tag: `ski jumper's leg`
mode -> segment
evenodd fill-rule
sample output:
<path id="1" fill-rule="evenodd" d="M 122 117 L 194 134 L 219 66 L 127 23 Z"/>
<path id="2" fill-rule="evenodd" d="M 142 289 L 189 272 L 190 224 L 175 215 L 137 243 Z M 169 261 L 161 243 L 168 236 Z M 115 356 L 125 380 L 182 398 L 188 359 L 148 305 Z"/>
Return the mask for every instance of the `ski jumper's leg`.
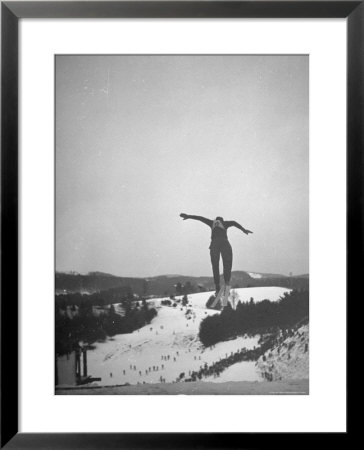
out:
<path id="1" fill-rule="evenodd" d="M 219 246 L 212 244 L 211 243 L 210 250 L 210 254 L 212 267 L 215 286 L 217 291 L 221 290 L 220 289 L 220 279 L 219 266 L 220 254 L 220 250 Z"/>
<path id="2" fill-rule="evenodd" d="M 230 284 L 232 265 L 233 258 L 232 249 L 230 244 L 227 240 L 222 247 L 221 251 L 223 263 L 223 270 L 225 285 L 229 285 Z"/>

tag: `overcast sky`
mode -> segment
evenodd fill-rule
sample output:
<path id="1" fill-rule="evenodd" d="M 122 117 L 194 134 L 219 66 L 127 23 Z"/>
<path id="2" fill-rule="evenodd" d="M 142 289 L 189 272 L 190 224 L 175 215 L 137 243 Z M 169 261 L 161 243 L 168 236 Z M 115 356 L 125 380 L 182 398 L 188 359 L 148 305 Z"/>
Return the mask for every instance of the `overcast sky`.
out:
<path id="1" fill-rule="evenodd" d="M 144 277 L 163 274 L 211 275 L 209 253 L 210 229 L 202 223 L 178 218 L 181 212 L 213 218 L 219 215 L 228 220 L 235 220 L 255 233 L 247 236 L 237 229 L 230 227 L 228 234 L 234 253 L 233 270 L 299 274 L 308 273 L 309 178 L 308 117 L 308 56 L 58 56 L 56 60 L 56 269 L 60 271 L 102 271 L 122 276 Z"/>

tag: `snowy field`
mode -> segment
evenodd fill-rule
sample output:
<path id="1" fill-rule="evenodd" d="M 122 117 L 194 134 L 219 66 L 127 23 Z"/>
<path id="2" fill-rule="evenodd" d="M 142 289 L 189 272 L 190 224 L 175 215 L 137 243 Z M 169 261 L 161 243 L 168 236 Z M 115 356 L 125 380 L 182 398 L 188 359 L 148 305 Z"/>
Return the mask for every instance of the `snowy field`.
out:
<path id="1" fill-rule="evenodd" d="M 132 333 L 117 335 L 103 343 L 95 343 L 95 349 L 88 352 L 88 373 L 94 377 L 101 377 L 101 381 L 92 384 L 108 386 L 128 383 L 132 385 L 147 383 L 174 383 L 183 372 L 188 379 L 190 371 L 198 370 L 205 364 L 209 365 L 243 348 L 250 349 L 258 345 L 259 336 L 252 338 L 242 337 L 219 343 L 212 347 L 204 348 L 198 339 L 199 326 L 202 319 L 208 315 L 219 314 L 219 311 L 206 309 L 205 305 L 212 292 L 205 292 L 188 295 L 189 305 L 184 308 L 179 302 L 176 307 L 160 305 L 163 298 L 148 300 L 157 309 L 158 314 L 150 324 Z M 217 378 L 208 377 L 206 381 L 220 382 L 231 381 L 262 381 L 254 362 L 240 362 L 228 368 Z M 249 301 L 251 297 L 257 302 L 267 299 L 274 301 L 278 300 L 288 289 L 277 287 L 256 287 L 252 288 L 241 288 L 235 290 L 242 302 Z M 183 297 L 176 297 L 177 301 Z"/>
<path id="2" fill-rule="evenodd" d="M 248 275 L 252 278 L 258 279 L 262 278 L 262 275 L 257 273 L 249 272 L 248 271 Z"/>

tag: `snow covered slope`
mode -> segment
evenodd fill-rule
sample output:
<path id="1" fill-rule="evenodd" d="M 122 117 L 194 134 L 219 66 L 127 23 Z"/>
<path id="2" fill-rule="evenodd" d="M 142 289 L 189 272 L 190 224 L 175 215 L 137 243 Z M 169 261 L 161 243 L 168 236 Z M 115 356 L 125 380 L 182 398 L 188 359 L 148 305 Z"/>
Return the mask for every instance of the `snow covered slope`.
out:
<path id="1" fill-rule="evenodd" d="M 309 325 L 304 325 L 299 328 L 290 336 L 284 339 L 270 351 L 268 351 L 258 359 L 256 365 L 264 379 L 271 381 L 279 380 L 302 379 L 309 379 Z"/>
<path id="2" fill-rule="evenodd" d="M 188 295 L 189 303 L 185 308 L 178 301 L 176 307 L 160 305 L 163 298 L 148 300 L 159 312 L 150 324 L 132 333 L 117 335 L 103 343 L 95 343 L 95 349 L 88 352 L 88 372 L 94 377 L 101 377 L 103 381 L 94 384 L 106 385 L 148 383 L 175 382 L 183 372 L 187 379 L 190 371 L 197 371 L 205 364 L 210 365 L 222 358 L 243 348 L 251 349 L 258 345 L 258 336 L 253 338 L 239 337 L 235 339 L 219 343 L 212 347 L 205 349 L 198 339 L 199 326 L 202 319 L 208 315 L 220 314 L 218 311 L 206 309 L 205 305 L 212 292 L 206 292 Z M 256 302 L 266 299 L 277 301 L 288 289 L 277 287 L 261 287 L 235 289 L 241 301 L 249 301 L 252 296 Z M 261 376 L 254 363 L 246 362 L 240 362 L 239 370 L 233 369 L 225 371 L 213 381 L 223 381 L 225 372 L 228 381 L 261 380 Z M 175 299 L 180 300 L 182 296 Z"/>
<path id="3" fill-rule="evenodd" d="M 253 278 L 259 279 L 262 278 L 262 275 L 258 273 L 248 272 L 247 272 L 250 277 Z"/>
<path id="4" fill-rule="evenodd" d="M 271 301 L 275 301 L 279 300 L 282 295 L 286 292 L 290 292 L 291 289 L 279 287 L 252 287 L 250 288 L 242 288 L 232 289 L 231 292 L 235 291 L 239 298 L 238 297 L 237 301 L 246 302 L 250 301 L 251 298 L 253 298 L 255 302 L 259 302 L 263 300 L 267 299 Z M 189 295 L 189 301 L 190 305 L 194 308 L 202 309 L 206 310 L 205 306 L 207 301 L 214 292 L 203 292 Z M 181 296 L 175 298 L 180 299 L 183 297 Z"/>

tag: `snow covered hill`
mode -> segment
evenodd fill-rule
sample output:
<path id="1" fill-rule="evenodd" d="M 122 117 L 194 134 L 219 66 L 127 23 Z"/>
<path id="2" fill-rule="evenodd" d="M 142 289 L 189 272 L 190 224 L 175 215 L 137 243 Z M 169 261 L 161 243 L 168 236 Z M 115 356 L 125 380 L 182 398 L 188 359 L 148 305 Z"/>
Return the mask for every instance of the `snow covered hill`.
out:
<path id="1" fill-rule="evenodd" d="M 242 337 L 219 343 L 212 347 L 204 348 L 198 338 L 199 325 L 202 319 L 208 315 L 220 314 L 218 311 L 206 309 L 205 305 L 212 292 L 206 292 L 188 295 L 189 303 L 186 307 L 177 301 L 183 297 L 176 297 L 176 307 L 161 305 L 162 298 L 148 300 L 158 311 L 158 315 L 153 319 L 152 323 L 132 333 L 117 335 L 102 343 L 95 343 L 95 349 L 88 352 L 88 365 L 89 373 L 94 377 L 102 377 L 101 382 L 95 384 L 107 385 L 147 383 L 174 382 L 178 379 L 188 378 L 190 372 L 197 371 L 206 364 L 210 365 L 244 348 L 251 349 L 258 345 L 259 336 L 252 338 Z M 225 371 L 212 381 L 221 381 L 225 379 L 229 381 L 257 381 L 262 379 L 260 372 L 252 362 L 240 362 L 238 370 L 232 368 Z M 277 287 L 260 287 L 258 288 L 243 288 L 235 290 L 241 301 L 245 302 L 253 298 L 257 302 L 267 299 L 275 302 L 289 289 Z"/>
<path id="2" fill-rule="evenodd" d="M 286 292 L 290 292 L 291 289 L 279 287 L 253 287 L 249 288 L 242 288 L 232 289 L 231 293 L 235 292 L 238 296 L 237 301 L 246 302 L 250 301 L 251 297 L 255 302 L 259 302 L 266 299 L 272 301 L 276 301 Z M 208 299 L 214 292 L 205 292 L 203 293 L 192 294 L 188 296 L 190 305 L 194 308 L 201 308 L 206 310 L 205 306 Z M 182 296 L 176 298 L 180 299 Z"/>
<path id="3" fill-rule="evenodd" d="M 258 278 L 256 279 L 262 278 L 262 275 L 259 273 L 247 272 L 250 277 L 253 278 Z"/>
<path id="4" fill-rule="evenodd" d="M 269 381 L 297 379 L 309 379 L 309 324 L 302 326 L 286 338 L 281 338 L 279 343 L 272 349 L 268 351 L 258 359 L 256 365 L 263 378 Z"/>

